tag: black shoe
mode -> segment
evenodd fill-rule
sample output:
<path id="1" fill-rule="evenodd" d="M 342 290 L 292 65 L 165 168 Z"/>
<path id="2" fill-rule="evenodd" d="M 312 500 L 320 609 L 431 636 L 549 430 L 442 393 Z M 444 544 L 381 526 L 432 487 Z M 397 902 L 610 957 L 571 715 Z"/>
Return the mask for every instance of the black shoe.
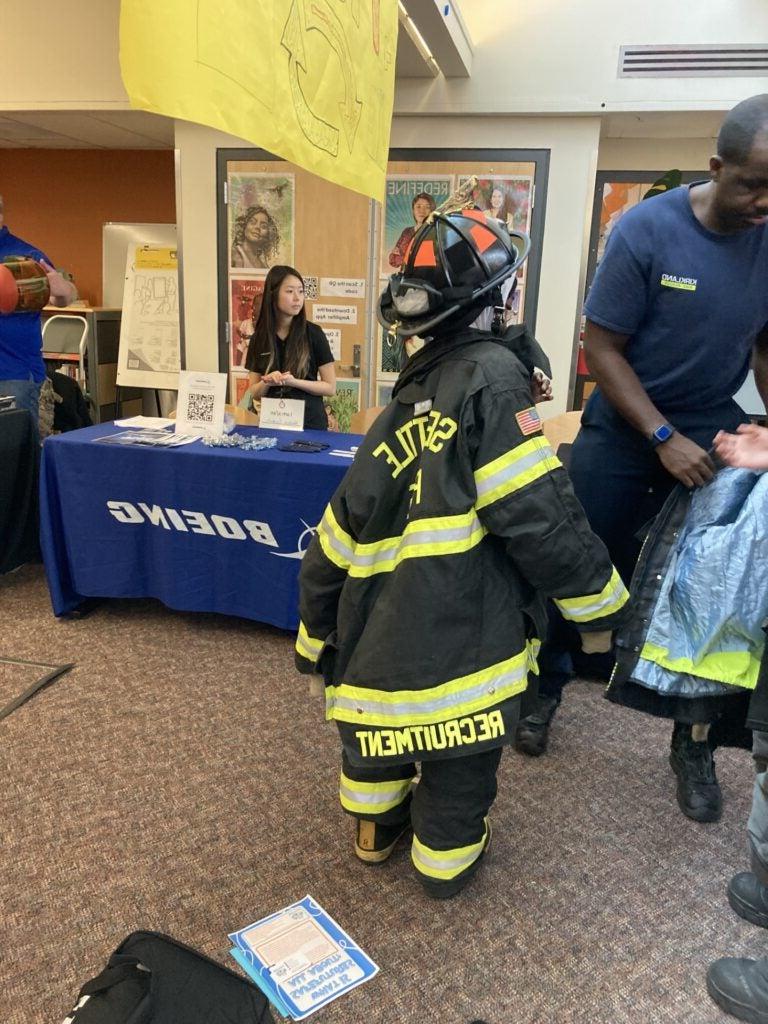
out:
<path id="1" fill-rule="evenodd" d="M 728 898 L 730 905 L 737 915 L 754 924 L 764 928 L 768 928 L 768 888 L 762 885 L 754 874 L 750 872 L 743 872 L 735 875 L 731 880 L 728 887 Z"/>
<path id="2" fill-rule="evenodd" d="M 707 972 L 707 989 L 711 997 L 722 1010 L 742 1020 L 756 1024 L 768 1024 L 768 959 L 755 960 L 725 957 L 718 960 L 711 964 Z"/>
<path id="3" fill-rule="evenodd" d="M 669 760 L 670 765 L 677 776 L 677 802 L 685 815 L 698 822 L 714 822 L 720 819 L 722 812 L 722 797 L 715 773 L 715 765 L 709 745 L 707 741 L 695 742 L 692 738 L 690 725 L 675 723 L 672 739 Z"/>
<path id="4" fill-rule="evenodd" d="M 355 854 L 360 860 L 368 864 L 381 864 L 389 858 L 400 838 L 410 831 L 411 826 L 409 820 L 393 826 L 388 826 L 366 820 L 357 820 L 355 847 Z"/>
<path id="5" fill-rule="evenodd" d="M 535 757 L 543 755 L 546 750 L 548 742 L 550 725 L 559 703 L 556 697 L 538 697 L 536 710 L 518 723 L 515 739 L 515 749 L 524 754 Z"/>
<path id="6" fill-rule="evenodd" d="M 444 881 L 433 880 L 420 875 L 420 880 L 425 891 L 429 896 L 435 899 L 449 899 L 459 894 L 470 882 L 475 875 L 483 860 L 491 844 L 492 831 L 490 819 L 487 819 L 487 830 L 485 842 L 482 850 L 474 862 L 460 875 L 455 879 Z"/>

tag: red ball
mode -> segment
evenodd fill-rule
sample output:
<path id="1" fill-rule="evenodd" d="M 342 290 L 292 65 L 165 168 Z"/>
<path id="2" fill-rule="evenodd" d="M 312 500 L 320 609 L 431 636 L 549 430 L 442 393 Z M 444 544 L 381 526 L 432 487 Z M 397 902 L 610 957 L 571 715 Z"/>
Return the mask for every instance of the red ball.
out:
<path id="1" fill-rule="evenodd" d="M 0 314 L 7 314 L 13 312 L 17 307 L 19 300 L 19 292 L 15 276 L 8 267 L 0 263 Z"/>

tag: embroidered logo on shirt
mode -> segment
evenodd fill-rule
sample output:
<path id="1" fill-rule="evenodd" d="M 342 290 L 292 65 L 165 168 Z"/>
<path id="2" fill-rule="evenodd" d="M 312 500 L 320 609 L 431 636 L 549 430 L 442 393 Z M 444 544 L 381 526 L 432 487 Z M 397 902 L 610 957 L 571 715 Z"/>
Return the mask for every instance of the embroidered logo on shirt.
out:
<path id="1" fill-rule="evenodd" d="M 668 274 L 661 274 L 660 285 L 666 287 L 689 291 L 696 291 L 697 287 L 697 279 L 688 277 L 680 277 L 676 275 Z"/>
<path id="2" fill-rule="evenodd" d="M 539 415 L 534 407 L 529 407 L 515 414 L 515 417 L 522 434 L 526 436 L 537 432 L 541 430 L 541 421 Z"/>

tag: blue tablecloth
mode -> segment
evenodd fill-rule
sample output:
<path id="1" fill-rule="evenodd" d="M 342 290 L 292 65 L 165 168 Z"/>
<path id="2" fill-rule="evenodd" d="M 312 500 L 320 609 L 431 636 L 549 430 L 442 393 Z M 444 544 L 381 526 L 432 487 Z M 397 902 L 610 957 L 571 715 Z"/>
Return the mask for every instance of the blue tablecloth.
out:
<path id="1" fill-rule="evenodd" d="M 298 574 L 302 556 L 329 499 L 349 467 L 350 460 L 323 452 L 315 454 L 205 447 L 201 442 L 170 449 L 96 443 L 95 438 L 119 431 L 111 423 L 50 437 L 44 444 L 41 474 L 41 545 L 54 612 L 57 616 L 73 610 L 87 597 L 156 597 L 172 609 L 217 612 L 245 617 L 287 629 L 298 628 Z M 298 439 L 321 440 L 340 450 L 359 444 L 359 436 L 308 431 L 301 433 L 238 428 L 239 433 L 277 436 L 280 443 Z"/>

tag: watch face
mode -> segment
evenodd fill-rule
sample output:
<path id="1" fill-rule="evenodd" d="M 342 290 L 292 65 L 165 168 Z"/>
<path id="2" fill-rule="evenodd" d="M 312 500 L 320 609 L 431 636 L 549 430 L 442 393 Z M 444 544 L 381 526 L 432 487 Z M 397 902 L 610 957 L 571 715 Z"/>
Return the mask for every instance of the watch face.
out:
<path id="1" fill-rule="evenodd" d="M 654 431 L 654 436 L 658 442 L 664 442 L 673 434 L 673 428 L 667 424 L 663 424 Z"/>

